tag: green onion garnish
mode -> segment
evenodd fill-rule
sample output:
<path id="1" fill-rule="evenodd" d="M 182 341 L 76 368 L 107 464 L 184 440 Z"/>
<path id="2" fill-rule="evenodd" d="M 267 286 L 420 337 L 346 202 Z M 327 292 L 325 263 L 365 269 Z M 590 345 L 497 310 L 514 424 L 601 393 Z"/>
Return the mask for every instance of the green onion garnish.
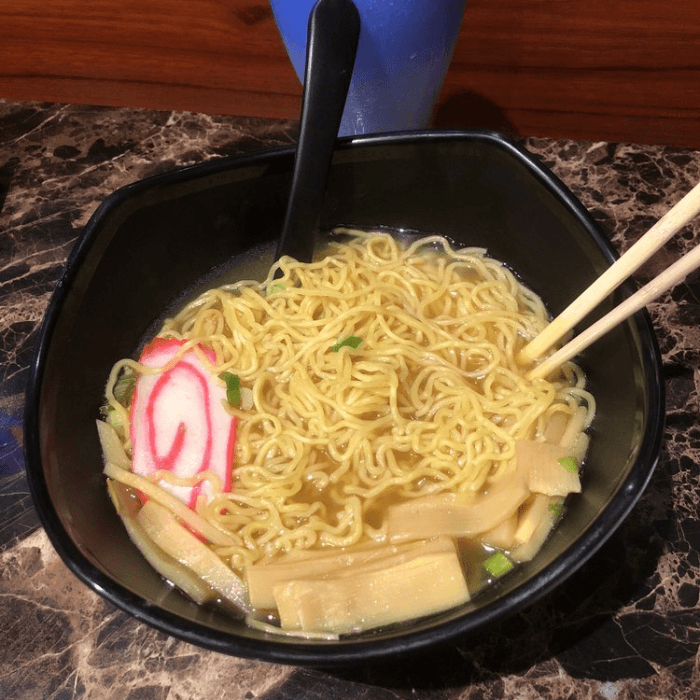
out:
<path id="1" fill-rule="evenodd" d="M 548 509 L 552 514 L 553 519 L 557 519 L 561 516 L 562 508 L 562 503 L 551 503 Z"/>
<path id="2" fill-rule="evenodd" d="M 227 397 L 228 403 L 232 406 L 239 406 L 241 402 L 241 386 L 240 379 L 237 375 L 227 372 L 220 374 L 219 377 L 226 383 Z"/>
<path id="3" fill-rule="evenodd" d="M 353 349 L 357 349 L 362 342 L 363 342 L 361 338 L 354 336 L 348 336 L 332 346 L 333 352 L 337 352 L 343 347 L 349 347 Z"/>
<path id="4" fill-rule="evenodd" d="M 578 465 L 576 459 L 573 457 L 565 457 L 558 460 L 559 464 L 568 471 L 574 472 L 578 470 Z"/>
<path id="5" fill-rule="evenodd" d="M 283 282 L 278 282 L 280 283 L 275 283 L 271 285 L 269 289 L 269 293 L 273 293 L 282 292 L 286 290 L 287 286 L 287 284 Z"/>
<path id="6" fill-rule="evenodd" d="M 106 404 L 102 409 L 102 414 L 106 422 L 114 428 L 118 430 L 124 427 L 124 423 L 122 414 L 109 404 Z"/>
<path id="7" fill-rule="evenodd" d="M 119 376 L 113 388 L 113 393 L 116 400 L 123 405 L 126 406 L 130 404 L 135 388 L 137 377 L 136 373 L 131 370 L 124 370 Z"/>
<path id="8" fill-rule="evenodd" d="M 497 552 L 484 562 L 484 567 L 488 573 L 495 577 L 499 577 L 510 571 L 514 565 L 512 561 L 502 552 Z"/>

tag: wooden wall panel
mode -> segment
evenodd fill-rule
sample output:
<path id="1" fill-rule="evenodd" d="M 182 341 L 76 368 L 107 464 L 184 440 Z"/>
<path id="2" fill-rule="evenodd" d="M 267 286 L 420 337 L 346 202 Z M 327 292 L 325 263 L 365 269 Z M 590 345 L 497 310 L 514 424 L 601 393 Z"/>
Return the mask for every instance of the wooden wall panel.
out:
<path id="1" fill-rule="evenodd" d="M 437 126 L 486 126 L 522 135 L 629 141 L 700 147 L 700 3 L 690 0 L 671 3 L 660 0 L 468 0 L 460 37 L 435 116 Z M 263 0 L 14 0 L 0 4 L 0 98 L 190 110 L 210 113 L 297 118 L 301 90 L 278 35 L 268 4 Z"/>

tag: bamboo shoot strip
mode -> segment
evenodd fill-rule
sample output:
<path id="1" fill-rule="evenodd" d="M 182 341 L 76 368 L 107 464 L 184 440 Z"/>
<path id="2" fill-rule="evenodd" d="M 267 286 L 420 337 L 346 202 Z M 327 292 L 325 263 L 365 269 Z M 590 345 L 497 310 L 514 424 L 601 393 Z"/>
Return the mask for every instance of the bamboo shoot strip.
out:
<path id="1" fill-rule="evenodd" d="M 521 361 L 528 362 L 540 357 L 558 341 L 630 275 L 635 271 L 661 247 L 678 231 L 700 212 L 700 184 L 698 184 L 673 207 L 636 243 L 599 277 L 537 336 L 521 350 L 519 357 Z M 545 376 L 537 368 L 537 376 Z M 547 359 L 548 367 L 553 367 Z"/>
<path id="2" fill-rule="evenodd" d="M 691 272 L 700 266 L 700 246 L 696 246 L 646 285 L 568 343 L 529 372 L 528 377 L 531 379 L 544 377 L 570 359 L 577 355 L 602 336 L 653 300 L 682 280 Z"/>

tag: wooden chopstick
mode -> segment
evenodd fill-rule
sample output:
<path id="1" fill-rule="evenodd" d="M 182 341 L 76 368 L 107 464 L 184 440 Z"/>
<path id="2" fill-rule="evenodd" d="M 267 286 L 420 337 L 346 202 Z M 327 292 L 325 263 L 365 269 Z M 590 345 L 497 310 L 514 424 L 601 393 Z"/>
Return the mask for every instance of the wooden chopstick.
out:
<path id="1" fill-rule="evenodd" d="M 700 212 L 700 182 L 673 207 L 639 240 L 564 310 L 537 336 L 519 352 L 519 360 L 525 363 L 531 362 L 540 357 L 568 332 L 588 313 L 635 271 L 679 230 Z M 563 348 L 546 360 L 547 367 L 552 368 L 552 359 L 562 353 Z M 607 331 L 603 329 L 590 343 Z M 627 316 L 617 318 L 617 323 L 623 321 Z M 540 371 L 541 365 L 537 368 L 538 376 L 544 376 Z M 655 296 L 649 296 L 644 304 L 652 300 Z M 657 295 L 669 288 L 665 286 Z M 684 276 L 695 268 L 690 267 Z M 678 277 L 675 281 L 680 281 L 683 277 Z M 567 360 L 561 359 L 560 364 Z M 635 311 L 642 307 L 642 303 Z"/>
<path id="2" fill-rule="evenodd" d="M 607 332 L 686 277 L 691 272 L 700 266 L 700 244 L 666 269 L 650 282 L 620 304 L 615 308 L 529 372 L 528 379 L 542 378 L 581 352 Z"/>

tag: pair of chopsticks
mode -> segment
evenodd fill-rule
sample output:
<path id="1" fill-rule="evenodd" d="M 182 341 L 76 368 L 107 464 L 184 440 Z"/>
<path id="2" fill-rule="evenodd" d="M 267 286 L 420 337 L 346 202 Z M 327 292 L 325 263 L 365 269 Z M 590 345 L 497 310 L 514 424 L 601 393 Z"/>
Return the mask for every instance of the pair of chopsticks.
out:
<path id="1" fill-rule="evenodd" d="M 639 240 L 578 297 L 537 336 L 520 351 L 519 359 L 524 362 L 533 362 L 547 351 L 628 277 L 633 273 L 677 232 L 700 212 L 700 184 L 698 184 L 672 208 Z M 671 265 L 654 279 L 530 371 L 528 378 L 542 378 L 581 352 L 603 335 L 682 280 L 691 272 L 700 266 L 700 244 Z"/>

